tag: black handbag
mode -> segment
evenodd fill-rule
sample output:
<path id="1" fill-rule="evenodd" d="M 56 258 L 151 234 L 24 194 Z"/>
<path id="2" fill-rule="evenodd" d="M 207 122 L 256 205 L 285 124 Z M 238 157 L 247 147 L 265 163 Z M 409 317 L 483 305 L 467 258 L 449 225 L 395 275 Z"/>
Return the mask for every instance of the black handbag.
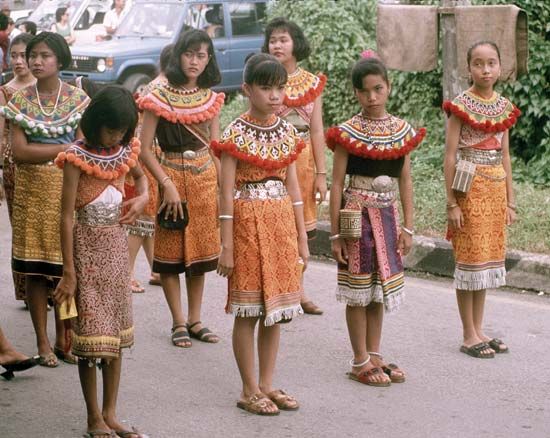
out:
<path id="1" fill-rule="evenodd" d="M 183 218 L 178 215 L 178 217 L 174 222 L 172 213 L 165 220 L 165 213 L 162 209 L 157 215 L 157 219 L 160 227 L 169 230 L 184 230 L 189 221 L 189 217 L 186 200 L 181 202 L 183 213 Z"/>

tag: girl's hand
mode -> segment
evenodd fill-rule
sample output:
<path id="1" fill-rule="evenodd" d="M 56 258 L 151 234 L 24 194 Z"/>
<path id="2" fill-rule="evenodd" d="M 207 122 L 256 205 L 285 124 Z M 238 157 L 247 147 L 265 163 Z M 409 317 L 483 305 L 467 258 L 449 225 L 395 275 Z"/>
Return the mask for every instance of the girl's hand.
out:
<path id="1" fill-rule="evenodd" d="M 75 275 L 64 274 L 62 278 L 58 284 L 55 291 L 53 295 L 55 302 L 59 305 L 66 302 L 68 312 L 69 310 L 71 299 L 75 294 L 77 283 Z"/>
<path id="2" fill-rule="evenodd" d="M 315 193 L 319 193 L 319 198 L 317 198 L 317 202 L 320 203 L 324 201 L 325 201 L 327 192 L 326 174 L 316 174 L 314 188 Z"/>
<path id="3" fill-rule="evenodd" d="M 457 204 L 457 206 L 450 208 L 447 209 L 448 223 L 451 229 L 453 229 L 460 230 L 461 228 L 464 224 L 464 219 L 463 215 L 459 206 Z"/>
<path id="4" fill-rule="evenodd" d="M 507 207 L 506 220 L 507 225 L 509 226 L 513 224 L 516 220 L 517 218 L 516 211 L 513 209 L 509 207 Z"/>
<path id="5" fill-rule="evenodd" d="M 218 263 L 217 270 L 216 272 L 220 275 L 224 277 L 230 277 L 232 274 L 234 266 L 233 249 L 222 248 Z"/>
<path id="6" fill-rule="evenodd" d="M 141 195 L 133 198 L 127 201 L 122 204 L 122 209 L 127 212 L 120 218 L 119 223 L 124 224 L 134 224 L 136 220 L 143 211 L 148 201 L 148 195 Z"/>
<path id="7" fill-rule="evenodd" d="M 308 262 L 310 256 L 308 244 L 307 237 L 304 238 L 299 238 L 298 241 L 298 249 L 299 255 L 302 260 L 303 264 L 303 271 L 307 270 Z"/>
<path id="8" fill-rule="evenodd" d="M 403 231 L 402 231 L 399 236 L 398 243 L 398 252 L 403 256 L 407 255 L 410 251 L 412 247 L 413 241 L 413 239 L 411 235 Z"/>
<path id="9" fill-rule="evenodd" d="M 167 219 L 171 214 L 175 222 L 177 220 L 178 216 L 183 219 L 184 215 L 180 197 L 176 187 L 172 181 L 168 180 L 164 187 L 164 193 L 163 200 L 158 211 L 159 213 L 164 210 L 164 218 Z"/>
<path id="10" fill-rule="evenodd" d="M 347 261 L 348 257 L 347 248 L 345 242 L 341 239 L 336 239 L 331 242 L 332 254 L 336 261 L 341 264 L 347 265 Z"/>

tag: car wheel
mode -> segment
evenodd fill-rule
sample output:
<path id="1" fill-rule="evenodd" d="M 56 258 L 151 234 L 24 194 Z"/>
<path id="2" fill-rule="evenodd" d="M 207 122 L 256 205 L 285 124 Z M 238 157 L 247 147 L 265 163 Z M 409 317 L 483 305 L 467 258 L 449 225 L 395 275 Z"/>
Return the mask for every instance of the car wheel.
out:
<path id="1" fill-rule="evenodd" d="M 139 93 L 141 94 L 144 90 L 146 86 L 151 80 L 151 79 L 148 75 L 140 73 L 134 73 L 129 76 L 124 80 L 123 85 L 128 90 L 133 93 Z"/>

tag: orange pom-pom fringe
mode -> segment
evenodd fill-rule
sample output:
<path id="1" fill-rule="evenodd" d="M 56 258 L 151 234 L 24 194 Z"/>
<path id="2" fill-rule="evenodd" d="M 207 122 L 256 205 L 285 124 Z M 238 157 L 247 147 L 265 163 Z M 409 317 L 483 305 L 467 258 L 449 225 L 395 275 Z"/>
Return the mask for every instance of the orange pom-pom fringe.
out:
<path id="1" fill-rule="evenodd" d="M 211 147 L 217 157 L 220 158 L 222 151 L 242 161 L 249 163 L 266 170 L 277 170 L 286 167 L 297 159 L 299 154 L 306 146 L 305 141 L 301 140 L 296 145 L 295 150 L 290 153 L 286 158 L 279 160 L 262 159 L 261 157 L 254 156 L 240 150 L 239 149 L 236 144 L 231 142 L 223 143 L 216 141 L 211 141 Z"/>
<path id="2" fill-rule="evenodd" d="M 343 131 L 337 127 L 331 127 L 326 131 L 325 136 L 328 147 L 334 151 L 336 146 L 340 146 L 347 150 L 350 154 L 364 158 L 375 160 L 391 160 L 401 158 L 409 153 L 422 142 L 427 132 L 425 128 L 420 128 L 414 137 L 409 140 L 400 148 L 382 151 L 373 149 L 368 149 L 368 145 L 358 140 L 343 136 Z"/>
<path id="3" fill-rule="evenodd" d="M 500 122 L 493 122 L 489 120 L 482 122 L 478 122 L 472 119 L 472 117 L 466 112 L 461 109 L 450 101 L 445 101 L 442 106 L 442 109 L 446 112 L 447 116 L 454 114 L 465 123 L 474 128 L 482 131 L 488 133 L 505 131 L 513 126 L 517 121 L 521 114 L 521 111 L 516 106 L 512 104 L 513 108 L 507 118 Z"/>
<path id="4" fill-rule="evenodd" d="M 326 84 L 327 80 L 327 76 L 321 73 L 318 76 L 319 80 L 320 80 L 316 87 L 313 87 L 306 91 L 305 95 L 295 98 L 291 98 L 287 95 L 285 96 L 284 103 L 287 107 L 297 107 L 304 106 L 314 101 L 317 97 L 321 95 Z"/>

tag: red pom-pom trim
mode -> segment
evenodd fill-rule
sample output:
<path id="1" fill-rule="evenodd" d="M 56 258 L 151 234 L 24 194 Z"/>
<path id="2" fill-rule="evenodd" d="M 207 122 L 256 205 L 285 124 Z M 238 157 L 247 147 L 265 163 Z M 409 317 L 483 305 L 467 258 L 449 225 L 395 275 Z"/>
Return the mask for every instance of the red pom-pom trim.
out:
<path id="1" fill-rule="evenodd" d="M 409 153 L 422 142 L 427 132 L 425 128 L 418 129 L 416 135 L 405 143 L 401 148 L 381 151 L 373 149 L 368 149 L 367 144 L 349 137 L 343 137 L 343 131 L 338 127 L 331 127 L 326 131 L 325 136 L 328 147 L 334 151 L 336 146 L 340 146 L 347 150 L 350 154 L 373 160 L 389 160 L 401 158 Z"/>
<path id="2" fill-rule="evenodd" d="M 445 101 L 442 106 L 442 108 L 449 117 L 452 113 L 465 123 L 474 128 L 482 131 L 488 133 L 505 131 L 514 125 L 521 114 L 521 111 L 516 106 L 512 104 L 513 108 L 507 118 L 500 122 L 493 122 L 489 120 L 482 122 L 477 122 L 471 118 L 469 114 L 450 101 Z"/>
<path id="3" fill-rule="evenodd" d="M 213 103 L 210 107 L 199 113 L 193 114 L 185 114 L 167 110 L 163 108 L 153 101 L 151 97 L 145 96 L 138 99 L 138 105 L 141 110 L 146 110 L 150 111 L 157 116 L 174 123 L 193 124 L 204 122 L 213 119 L 220 111 L 224 103 L 225 97 L 225 93 L 217 93 Z"/>
<path id="4" fill-rule="evenodd" d="M 319 81 L 316 87 L 313 87 L 306 91 L 304 95 L 296 98 L 292 98 L 286 95 L 283 103 L 288 107 L 299 107 L 304 106 L 314 101 L 317 97 L 321 95 L 326 84 L 327 80 L 327 76 L 321 73 L 318 75 Z"/>
<path id="5" fill-rule="evenodd" d="M 229 142 L 225 143 L 221 143 L 217 141 L 212 141 L 210 145 L 216 156 L 220 158 L 222 152 L 227 153 L 241 161 L 249 163 L 266 170 L 274 170 L 286 167 L 297 159 L 299 154 L 306 146 L 305 142 L 303 140 L 299 140 L 294 150 L 285 158 L 281 160 L 277 160 L 263 159 L 259 157 L 251 155 L 240 150 L 235 143 Z"/>

